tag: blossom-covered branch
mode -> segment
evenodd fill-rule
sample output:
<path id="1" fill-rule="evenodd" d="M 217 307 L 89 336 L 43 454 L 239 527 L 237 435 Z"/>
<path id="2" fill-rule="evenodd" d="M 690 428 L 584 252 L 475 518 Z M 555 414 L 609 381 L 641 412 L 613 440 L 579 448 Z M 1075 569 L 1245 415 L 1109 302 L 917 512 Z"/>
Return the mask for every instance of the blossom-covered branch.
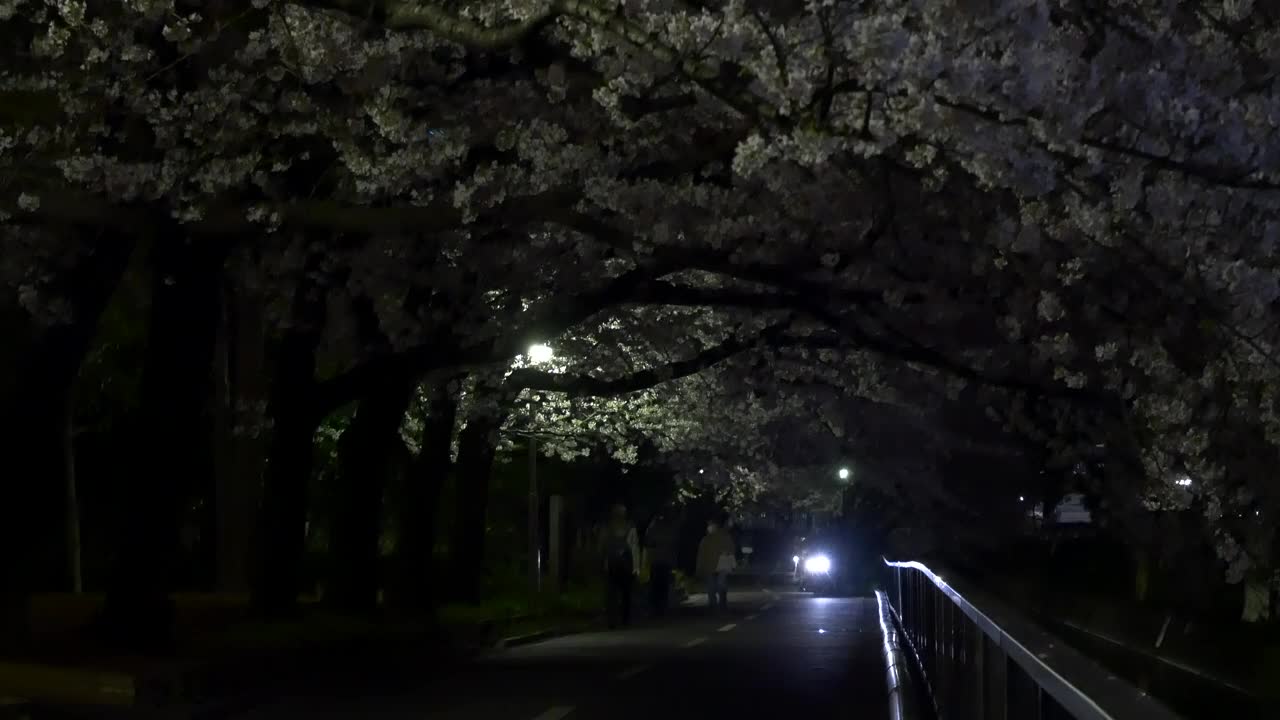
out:
<path id="1" fill-rule="evenodd" d="M 505 384 L 513 388 L 562 392 L 572 395 L 610 396 L 634 392 L 705 370 L 737 354 L 763 344 L 789 341 L 782 332 L 790 323 L 779 323 L 769 327 L 757 334 L 745 337 L 732 337 L 720 344 L 702 351 L 691 357 L 632 373 L 624 377 L 606 378 L 550 372 L 532 368 L 522 368 L 512 372 Z"/>

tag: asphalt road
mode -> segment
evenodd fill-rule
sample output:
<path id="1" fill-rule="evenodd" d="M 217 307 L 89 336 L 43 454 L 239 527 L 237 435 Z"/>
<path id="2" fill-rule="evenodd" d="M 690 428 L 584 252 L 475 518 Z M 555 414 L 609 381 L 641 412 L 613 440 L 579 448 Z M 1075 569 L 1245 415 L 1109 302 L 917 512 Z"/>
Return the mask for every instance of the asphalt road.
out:
<path id="1" fill-rule="evenodd" d="M 574 635 L 490 653 L 446 673 L 425 672 L 421 685 L 408 692 L 385 695 L 287 698 L 235 715 L 238 720 L 347 718 L 473 720 L 583 720 L 761 718 L 880 720 L 888 717 L 881 639 L 875 599 L 860 598 L 824 599 L 801 594 L 734 592 L 729 614 L 711 617 L 701 603 L 681 608 L 669 619 L 645 621 L 628 629 Z"/>

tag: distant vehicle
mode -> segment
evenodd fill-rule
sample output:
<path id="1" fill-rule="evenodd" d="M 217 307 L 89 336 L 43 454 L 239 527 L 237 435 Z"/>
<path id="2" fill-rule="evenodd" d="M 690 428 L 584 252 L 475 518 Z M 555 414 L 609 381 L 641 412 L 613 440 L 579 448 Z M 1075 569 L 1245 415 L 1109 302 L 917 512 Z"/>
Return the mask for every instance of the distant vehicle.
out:
<path id="1" fill-rule="evenodd" d="M 793 558 L 797 583 L 802 591 L 812 592 L 818 595 L 834 595 L 840 591 L 842 579 L 848 574 L 848 553 L 843 551 L 842 543 L 838 542 L 835 537 L 808 537 L 799 551 Z"/>
<path id="2" fill-rule="evenodd" d="M 834 594 L 836 587 L 835 567 L 829 554 L 821 551 L 816 551 L 801 560 L 800 564 L 800 590 L 819 594 Z"/>

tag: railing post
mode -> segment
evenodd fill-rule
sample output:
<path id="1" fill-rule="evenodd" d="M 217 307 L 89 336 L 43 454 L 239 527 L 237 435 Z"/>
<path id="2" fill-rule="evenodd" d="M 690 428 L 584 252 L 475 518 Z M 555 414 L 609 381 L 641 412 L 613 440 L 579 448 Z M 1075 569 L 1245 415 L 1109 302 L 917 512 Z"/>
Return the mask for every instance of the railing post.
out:
<path id="1" fill-rule="evenodd" d="M 894 567 L 894 572 L 897 591 L 897 596 L 895 602 L 895 606 L 899 613 L 899 617 L 902 618 L 903 604 L 903 600 L 902 579 L 903 569 L 898 567 Z"/>
<path id="2" fill-rule="evenodd" d="M 969 679 L 971 698 L 969 705 L 971 709 L 970 717 L 974 720 L 986 720 L 986 645 L 985 636 L 976 625 L 971 622 L 966 627 L 971 631 L 969 641 L 971 652 L 971 671 Z"/>
<path id="3" fill-rule="evenodd" d="M 927 671 L 931 684 L 937 693 L 939 684 L 938 673 L 938 589 L 931 583 L 927 583 L 924 587 L 925 593 L 924 633 L 926 645 L 928 649 L 926 661 L 928 665 Z"/>
<path id="4" fill-rule="evenodd" d="M 937 643 L 939 662 L 938 676 L 939 696 L 945 700 L 948 709 L 947 716 L 951 716 L 950 710 L 954 705 L 954 660 L 952 643 L 953 621 L 951 610 L 952 604 L 940 588 L 936 590 L 936 614 L 938 618 L 937 635 Z"/>
<path id="5" fill-rule="evenodd" d="M 905 601 L 907 605 L 902 618 L 907 627 L 907 633 L 910 637 L 917 654 L 921 646 L 919 634 L 920 629 L 919 610 L 919 589 L 917 585 L 917 573 L 907 575 Z"/>
<path id="6" fill-rule="evenodd" d="M 983 635 L 986 675 L 984 679 L 985 691 L 984 706 L 986 710 L 985 720 L 1009 720 L 1006 685 L 1008 662 L 1007 656 L 993 639 Z"/>
<path id="7" fill-rule="evenodd" d="M 963 615 L 959 607 L 948 599 L 946 605 L 950 619 L 949 639 L 950 645 L 950 658 L 951 674 L 949 679 L 950 691 L 950 696 L 955 698 L 957 708 L 963 708 L 966 698 L 965 685 L 967 655 L 964 651 L 963 638 Z"/>
<path id="8" fill-rule="evenodd" d="M 914 606 L 913 610 L 914 622 L 914 632 L 917 644 L 917 652 L 923 653 L 922 660 L 927 654 L 928 650 L 927 639 L 925 635 L 927 627 L 926 617 L 927 601 L 927 587 L 919 573 L 914 573 L 913 578 L 913 593 Z"/>
<path id="9" fill-rule="evenodd" d="M 969 677 L 969 654 L 966 650 L 964 642 L 964 613 L 948 598 L 946 614 L 951 616 L 951 632 L 947 634 L 951 642 L 951 677 L 947 683 L 950 687 L 950 696 L 956 709 L 955 717 L 966 717 L 965 708 L 969 701 L 969 685 L 964 680 Z"/>

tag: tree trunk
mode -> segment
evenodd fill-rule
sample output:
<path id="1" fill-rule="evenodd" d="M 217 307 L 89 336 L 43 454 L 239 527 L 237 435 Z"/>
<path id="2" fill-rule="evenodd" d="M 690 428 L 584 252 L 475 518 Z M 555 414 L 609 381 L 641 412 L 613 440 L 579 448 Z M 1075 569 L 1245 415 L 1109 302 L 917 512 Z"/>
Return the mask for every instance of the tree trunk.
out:
<path id="1" fill-rule="evenodd" d="M 392 472 L 395 445 L 401 442 L 398 434 L 413 388 L 412 383 L 391 381 L 375 390 L 361 402 L 355 416 L 339 440 L 339 486 L 340 500 L 334 520 L 330 549 L 332 574 L 330 599 L 334 609 L 351 614 L 367 614 L 376 610 L 379 585 L 380 539 L 382 501 L 388 475 Z"/>
<path id="2" fill-rule="evenodd" d="M 443 381 L 427 388 L 427 414 L 423 424 L 420 453 L 410 466 L 398 519 L 399 533 L 395 561 L 395 579 L 392 600 L 401 607 L 420 610 L 431 609 L 434 599 L 431 580 L 435 575 L 434 552 L 440 495 L 451 464 L 451 445 L 457 410 L 456 395 L 448 389 L 449 381 Z"/>
<path id="3" fill-rule="evenodd" d="M 73 594 L 83 593 L 81 530 L 75 466 L 74 427 L 74 414 L 71 400 L 68 396 L 64 418 L 63 451 L 65 474 L 66 535 L 68 573 Z"/>
<path id="4" fill-rule="evenodd" d="M 98 323 L 127 267 L 135 243 L 116 237 L 50 238 L 50 243 L 69 242 L 80 256 L 72 270 L 59 278 L 54 291 L 70 301 L 71 313 L 68 323 L 42 328 L 19 306 L 0 306 L 0 391 L 0 433 L 7 443 L 6 468 L 0 472 L 0 647 L 21 652 L 29 643 L 28 594 L 40 586 L 62 584 L 66 580 L 44 577 L 43 569 L 64 566 L 58 549 L 65 535 L 48 529 L 61 527 L 65 512 L 66 471 L 65 436 L 70 420 L 66 414 L 74 380 L 96 334 Z"/>
<path id="5" fill-rule="evenodd" d="M 224 288 L 222 332 L 219 339 L 216 390 L 217 428 L 219 453 L 216 459 L 216 485 L 214 503 L 216 543 L 216 588 L 223 592 L 243 593 L 250 589 L 250 553 L 256 512 L 261 496 L 261 485 L 266 453 L 263 408 L 267 399 L 265 368 L 265 334 L 260 300 L 243 288 Z"/>
<path id="6" fill-rule="evenodd" d="M 470 419 L 460 435 L 458 460 L 455 470 L 455 480 L 457 488 L 457 506 L 454 531 L 451 546 L 451 567 L 450 580 L 454 585 L 456 599 L 469 603 L 478 603 L 481 597 L 485 558 L 486 521 L 491 470 L 495 455 L 497 433 L 505 417 L 476 416 Z"/>
<path id="7" fill-rule="evenodd" d="M 289 328 L 279 343 L 271 386 L 268 415 L 272 426 L 262 487 L 262 502 L 255 544 L 258 560 L 254 580 L 253 603 L 258 612 L 268 617 L 282 618 L 296 615 L 306 545 L 307 492 L 314 464 L 313 441 L 322 417 L 314 402 L 316 358 L 326 319 L 326 298 L 321 282 L 324 253 L 309 254 L 293 298 Z"/>
<path id="8" fill-rule="evenodd" d="M 66 581 L 49 576 L 48 568 L 64 568 L 56 533 L 48 530 L 57 527 L 65 516 L 62 493 L 65 484 L 64 441 L 66 422 L 66 389 L 49 388 L 48 393 L 27 403 L 6 407 L 5 437 L 13 454 L 7 458 L 0 501 L 0 552 L 3 558 L 3 574 L 0 578 L 0 647 L 22 651 L 30 646 L 28 599 L 30 592 Z"/>
<path id="9" fill-rule="evenodd" d="M 301 573 L 305 552 L 305 530 L 308 486 L 313 466 L 313 439 L 320 420 L 311 408 L 308 394 L 314 386 L 313 377 L 319 336 L 317 331 L 292 330 L 286 336 L 279 350 L 279 360 L 273 384 L 270 414 L 273 424 L 263 487 L 263 496 L 257 543 L 260 560 L 254 590 L 254 603 L 257 609 L 269 617 L 289 617 L 296 613 L 297 596 L 301 588 Z"/>
<path id="10" fill-rule="evenodd" d="M 208 411 L 220 284 L 226 247 L 224 243 L 190 241 L 176 234 L 158 238 L 151 251 L 152 288 L 148 345 L 143 374 L 139 425 L 132 437 L 135 466 L 118 475 L 119 490 L 131 499 L 131 510 L 119 534 L 121 544 L 106 603 L 104 616 L 111 641 L 126 648 L 152 649 L 168 646 L 172 639 L 173 606 L 168 596 L 179 570 L 181 520 L 193 498 L 207 492 L 212 485 L 213 434 Z"/>

